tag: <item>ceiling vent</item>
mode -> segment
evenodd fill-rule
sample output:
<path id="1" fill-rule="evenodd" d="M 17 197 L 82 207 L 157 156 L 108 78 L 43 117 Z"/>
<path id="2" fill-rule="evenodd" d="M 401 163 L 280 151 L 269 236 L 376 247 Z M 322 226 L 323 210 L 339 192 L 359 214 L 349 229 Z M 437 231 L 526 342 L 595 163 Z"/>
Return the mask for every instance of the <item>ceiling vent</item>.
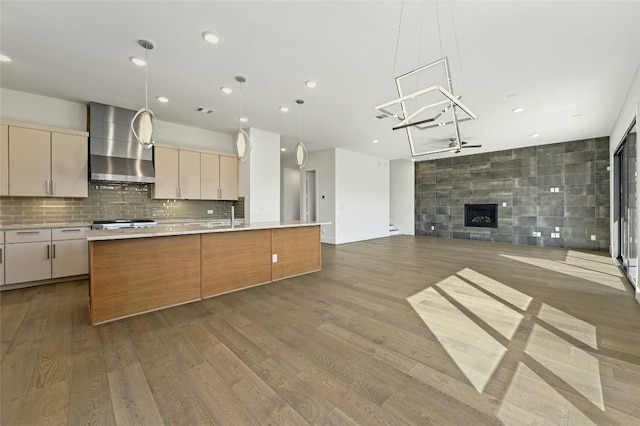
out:
<path id="1" fill-rule="evenodd" d="M 207 114 L 211 114 L 215 112 L 215 110 L 208 108 L 199 106 L 199 107 L 196 108 L 195 111 Z"/>

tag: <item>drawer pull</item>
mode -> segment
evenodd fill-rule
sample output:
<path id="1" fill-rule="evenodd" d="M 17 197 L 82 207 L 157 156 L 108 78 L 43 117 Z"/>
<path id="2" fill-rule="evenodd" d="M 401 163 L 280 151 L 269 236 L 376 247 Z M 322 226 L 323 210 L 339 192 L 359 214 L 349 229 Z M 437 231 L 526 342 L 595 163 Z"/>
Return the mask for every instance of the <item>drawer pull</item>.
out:
<path id="1" fill-rule="evenodd" d="M 17 234 L 21 234 L 19 235 L 26 234 L 38 234 L 41 232 L 39 231 L 18 231 Z"/>
<path id="2" fill-rule="evenodd" d="M 55 259 L 56 255 L 56 249 L 55 251 L 56 247 L 55 244 L 52 244 L 52 254 L 53 252 L 52 258 Z"/>
<path id="3" fill-rule="evenodd" d="M 63 229 L 62 232 L 79 232 L 83 230 L 80 229 Z"/>
<path id="4" fill-rule="evenodd" d="M 47 259 L 50 259 L 50 245 L 47 245 Z"/>
<path id="5" fill-rule="evenodd" d="M 4 263 L 3 262 L 3 248 L 0 248 L 0 264 Z"/>

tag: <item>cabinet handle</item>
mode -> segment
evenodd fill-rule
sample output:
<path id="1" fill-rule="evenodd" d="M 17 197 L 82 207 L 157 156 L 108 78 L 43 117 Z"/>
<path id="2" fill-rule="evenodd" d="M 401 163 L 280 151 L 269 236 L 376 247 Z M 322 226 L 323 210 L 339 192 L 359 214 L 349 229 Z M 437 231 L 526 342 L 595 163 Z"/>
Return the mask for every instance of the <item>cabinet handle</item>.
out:
<path id="1" fill-rule="evenodd" d="M 55 195 L 56 187 L 55 182 L 53 181 L 51 181 L 51 195 Z"/>
<path id="2" fill-rule="evenodd" d="M 53 252 L 52 258 L 55 259 L 56 255 L 56 248 L 55 244 L 52 244 L 52 248 L 53 248 L 52 252 Z"/>
<path id="3" fill-rule="evenodd" d="M 62 232 L 79 232 L 82 230 L 80 229 L 63 229 Z"/>
<path id="4" fill-rule="evenodd" d="M 50 181 L 48 180 L 46 180 L 46 194 L 50 195 Z"/>
<path id="5" fill-rule="evenodd" d="M 50 259 L 50 245 L 47 245 L 47 259 Z"/>
<path id="6" fill-rule="evenodd" d="M 41 232 L 39 231 L 18 231 L 17 234 L 38 234 Z"/>
<path id="7" fill-rule="evenodd" d="M 0 248 L 0 264 L 4 263 L 3 262 L 3 248 Z"/>

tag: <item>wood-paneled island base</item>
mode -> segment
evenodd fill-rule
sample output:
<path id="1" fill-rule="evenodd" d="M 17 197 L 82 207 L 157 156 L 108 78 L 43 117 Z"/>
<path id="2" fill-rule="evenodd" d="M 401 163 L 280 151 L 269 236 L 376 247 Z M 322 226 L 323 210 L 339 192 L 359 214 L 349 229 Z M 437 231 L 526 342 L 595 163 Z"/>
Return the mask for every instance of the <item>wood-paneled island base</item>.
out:
<path id="1" fill-rule="evenodd" d="M 321 267 L 320 232 L 321 223 L 301 223 L 250 224 L 234 227 L 178 226 L 137 229 L 86 231 L 90 247 L 90 317 L 93 325 L 185 303 L 297 275 L 318 271 Z"/>

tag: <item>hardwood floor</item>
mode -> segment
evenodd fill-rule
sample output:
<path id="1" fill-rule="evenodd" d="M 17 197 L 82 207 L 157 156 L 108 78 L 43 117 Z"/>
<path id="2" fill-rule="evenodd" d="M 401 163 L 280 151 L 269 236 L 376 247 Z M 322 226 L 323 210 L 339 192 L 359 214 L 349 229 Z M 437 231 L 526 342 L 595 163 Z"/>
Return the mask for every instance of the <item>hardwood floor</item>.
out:
<path id="1" fill-rule="evenodd" d="M 86 280 L 1 292 L 1 425 L 80 424 L 158 425 L 251 424 L 373 425 L 434 424 L 640 424 L 640 309 L 633 299 L 631 287 L 611 260 L 599 253 L 420 237 L 398 236 L 322 248 L 322 271 L 94 327 L 90 327 Z"/>

